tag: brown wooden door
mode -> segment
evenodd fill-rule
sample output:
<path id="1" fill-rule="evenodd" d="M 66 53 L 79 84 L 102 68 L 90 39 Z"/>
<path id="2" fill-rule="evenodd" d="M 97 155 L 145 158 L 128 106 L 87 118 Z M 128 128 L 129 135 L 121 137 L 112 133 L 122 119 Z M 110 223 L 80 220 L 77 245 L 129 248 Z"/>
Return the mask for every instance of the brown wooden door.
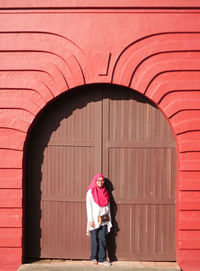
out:
<path id="1" fill-rule="evenodd" d="M 26 199 L 26 257 L 88 259 L 90 252 L 90 244 L 86 234 L 85 192 L 94 173 L 101 171 L 108 179 L 112 202 L 113 229 L 108 238 L 109 255 L 112 259 L 131 260 L 175 260 L 175 205 L 176 153 L 174 139 L 168 124 L 159 110 L 139 94 L 121 87 L 104 85 L 95 85 L 97 86 L 84 87 L 58 98 L 45 112 L 40 118 L 31 135 L 27 154 L 26 181 L 27 190 Z"/>
<path id="2" fill-rule="evenodd" d="M 55 258 L 69 258 L 71 259 L 88 258 L 90 247 L 89 240 L 86 236 L 86 219 L 85 200 L 86 190 L 93 175 L 97 172 L 101 171 L 101 163 L 102 159 L 101 154 L 102 98 L 102 93 L 98 90 L 94 92 L 85 89 L 72 92 L 57 99 L 45 112 L 39 119 L 39 121 L 35 126 L 31 136 L 28 150 L 26 179 L 27 191 L 26 199 L 27 203 L 26 214 L 26 257 Z"/>
<path id="3" fill-rule="evenodd" d="M 114 229 L 109 240 L 116 245 L 116 249 L 111 247 L 111 257 L 115 253 L 118 259 L 129 260 L 137 260 L 170 261 L 175 260 L 175 224 L 176 218 L 175 214 L 176 180 L 176 153 L 175 142 L 170 127 L 161 112 L 145 98 L 137 93 L 130 90 L 107 86 L 104 93 L 103 106 L 104 110 L 103 119 L 103 172 L 112 183 L 113 189 L 112 195 L 113 197 Z"/>

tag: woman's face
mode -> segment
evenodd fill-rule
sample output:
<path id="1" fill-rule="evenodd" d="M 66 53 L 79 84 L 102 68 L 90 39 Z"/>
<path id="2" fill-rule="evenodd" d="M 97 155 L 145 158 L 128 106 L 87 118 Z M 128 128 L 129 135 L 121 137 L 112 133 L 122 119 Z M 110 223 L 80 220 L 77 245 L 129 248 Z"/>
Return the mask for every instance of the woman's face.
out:
<path id="1" fill-rule="evenodd" d="M 99 177 L 96 182 L 97 186 L 101 188 L 102 186 L 103 188 L 104 183 L 104 179 L 101 177 Z"/>

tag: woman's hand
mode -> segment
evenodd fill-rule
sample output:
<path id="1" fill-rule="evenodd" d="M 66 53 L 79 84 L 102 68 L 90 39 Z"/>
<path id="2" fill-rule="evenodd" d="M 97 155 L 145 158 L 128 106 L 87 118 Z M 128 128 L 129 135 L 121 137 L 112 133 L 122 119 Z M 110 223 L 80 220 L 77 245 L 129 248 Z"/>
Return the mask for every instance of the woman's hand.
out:
<path id="1" fill-rule="evenodd" d="M 94 228 L 94 221 L 92 221 L 90 222 L 89 223 L 92 228 Z"/>

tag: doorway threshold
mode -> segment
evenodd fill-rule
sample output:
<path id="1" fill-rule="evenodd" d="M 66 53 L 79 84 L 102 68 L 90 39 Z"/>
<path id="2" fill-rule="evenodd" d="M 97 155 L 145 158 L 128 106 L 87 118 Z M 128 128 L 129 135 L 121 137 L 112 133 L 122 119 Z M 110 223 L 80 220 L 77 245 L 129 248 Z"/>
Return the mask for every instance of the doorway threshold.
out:
<path id="1" fill-rule="evenodd" d="M 73 270 L 80 271 L 91 271 L 99 269 L 104 270 L 108 268 L 113 270 L 116 271 L 123 271 L 127 270 L 136 271 L 179 271 L 181 270 L 177 263 L 175 262 L 153 262 L 131 261 L 119 261 L 113 262 L 111 266 L 110 267 L 106 267 L 101 265 L 95 265 L 90 263 L 90 261 L 86 261 L 82 260 L 81 261 L 69 260 L 40 260 L 35 262 L 21 265 L 18 270 L 19 271 L 65 271 L 75 271 Z"/>

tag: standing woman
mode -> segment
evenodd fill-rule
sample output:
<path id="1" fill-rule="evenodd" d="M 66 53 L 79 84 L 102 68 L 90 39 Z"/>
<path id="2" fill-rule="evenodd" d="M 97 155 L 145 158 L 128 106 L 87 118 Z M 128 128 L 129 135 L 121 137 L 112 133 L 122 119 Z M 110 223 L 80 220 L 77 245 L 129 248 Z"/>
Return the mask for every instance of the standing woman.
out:
<path id="1" fill-rule="evenodd" d="M 87 190 L 86 200 L 87 218 L 87 232 L 88 236 L 91 232 L 91 255 L 90 259 L 92 263 L 97 264 L 97 263 L 102 264 L 106 266 L 111 266 L 110 262 L 106 261 L 106 233 L 110 232 L 112 225 L 111 221 L 110 204 L 110 199 L 108 191 L 105 186 L 105 181 L 103 175 L 99 173 L 99 174 L 95 175 L 91 182 L 91 183 Z"/>

